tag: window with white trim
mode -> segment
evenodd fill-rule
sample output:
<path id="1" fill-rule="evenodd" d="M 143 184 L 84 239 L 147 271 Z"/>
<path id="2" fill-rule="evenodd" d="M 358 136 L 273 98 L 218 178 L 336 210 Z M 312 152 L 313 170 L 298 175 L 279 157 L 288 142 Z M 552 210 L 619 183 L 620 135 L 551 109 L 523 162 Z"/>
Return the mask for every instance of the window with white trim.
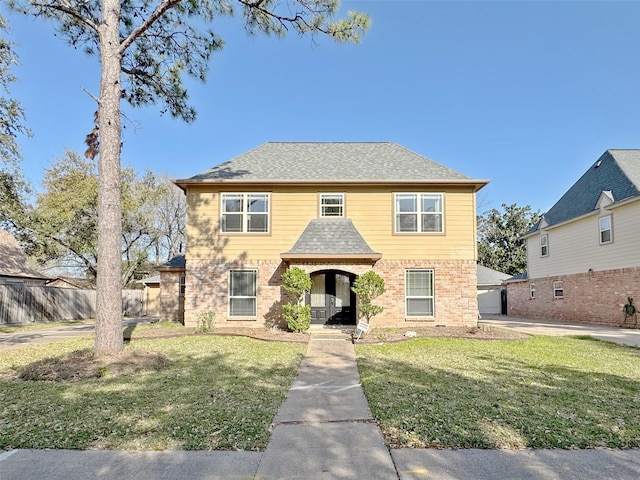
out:
<path id="1" fill-rule="evenodd" d="M 223 193 L 221 196 L 221 231 L 224 233 L 269 233 L 269 215 L 270 193 Z"/>
<path id="2" fill-rule="evenodd" d="M 563 298 L 564 294 L 563 286 L 563 282 L 561 281 L 554 281 L 553 284 L 553 288 L 554 298 Z"/>
<path id="3" fill-rule="evenodd" d="M 543 257 L 547 257 L 548 255 L 548 236 L 549 235 L 545 234 L 541 236 L 540 237 L 540 256 Z"/>
<path id="4" fill-rule="evenodd" d="M 405 308 L 407 317 L 430 317 L 434 315 L 434 271 L 431 269 L 412 269 L 405 271 Z"/>
<path id="5" fill-rule="evenodd" d="M 229 281 L 228 292 L 229 304 L 228 309 L 229 313 L 229 317 L 255 317 L 257 314 L 257 270 L 253 269 L 245 270 L 229 270 Z"/>
<path id="6" fill-rule="evenodd" d="M 344 217 L 344 194 L 340 193 L 320 193 L 320 217 Z"/>
<path id="7" fill-rule="evenodd" d="M 599 238 L 600 244 L 606 244 L 612 242 L 612 219 L 611 215 L 607 215 L 599 218 Z"/>
<path id="8" fill-rule="evenodd" d="M 531 299 L 535 299 L 536 297 L 536 286 L 533 282 L 531 285 L 530 283 L 530 297 Z"/>
<path id="9" fill-rule="evenodd" d="M 394 200 L 395 223 L 394 230 L 397 233 L 444 233 L 444 210 L 443 205 L 444 201 L 442 193 L 395 193 Z"/>

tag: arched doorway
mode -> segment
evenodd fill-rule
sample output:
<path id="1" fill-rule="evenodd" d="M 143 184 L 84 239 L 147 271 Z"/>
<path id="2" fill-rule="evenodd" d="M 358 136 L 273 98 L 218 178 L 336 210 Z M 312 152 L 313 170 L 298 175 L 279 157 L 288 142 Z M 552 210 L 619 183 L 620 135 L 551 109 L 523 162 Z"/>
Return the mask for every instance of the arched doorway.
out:
<path id="1" fill-rule="evenodd" d="M 341 324 L 350 325 L 355 324 L 356 314 L 356 300 L 351 288 L 356 276 L 347 272 L 335 270 L 325 270 L 311 273 L 312 288 L 307 300 L 307 304 L 311 305 L 312 324 Z"/>

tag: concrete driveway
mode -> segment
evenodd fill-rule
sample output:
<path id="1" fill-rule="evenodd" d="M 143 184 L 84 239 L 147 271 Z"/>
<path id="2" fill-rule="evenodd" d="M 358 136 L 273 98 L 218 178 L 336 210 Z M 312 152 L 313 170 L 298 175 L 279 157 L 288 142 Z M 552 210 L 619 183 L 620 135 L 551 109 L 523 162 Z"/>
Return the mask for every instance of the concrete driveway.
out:
<path id="1" fill-rule="evenodd" d="M 515 330 L 524 333 L 534 335 L 565 336 L 580 336 L 587 335 L 600 340 L 608 341 L 631 346 L 640 347 L 640 329 L 634 328 L 625 328 L 595 325 L 572 324 L 555 320 L 535 319 L 530 319 L 506 316 L 502 315 L 484 315 L 479 321 L 479 325 L 488 325 Z"/>

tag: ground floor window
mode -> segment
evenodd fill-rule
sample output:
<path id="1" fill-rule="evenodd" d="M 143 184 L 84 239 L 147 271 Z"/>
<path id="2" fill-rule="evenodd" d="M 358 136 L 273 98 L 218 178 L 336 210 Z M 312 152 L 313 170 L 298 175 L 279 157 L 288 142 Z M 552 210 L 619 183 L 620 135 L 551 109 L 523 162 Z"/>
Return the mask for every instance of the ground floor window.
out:
<path id="1" fill-rule="evenodd" d="M 563 282 L 561 281 L 555 281 L 554 280 L 553 285 L 554 298 L 563 298 L 564 296 Z"/>
<path id="2" fill-rule="evenodd" d="M 432 269 L 412 269 L 405 271 L 405 305 L 407 317 L 421 317 L 434 315 L 434 273 Z"/>
<path id="3" fill-rule="evenodd" d="M 229 317 L 255 317 L 257 314 L 257 270 L 231 270 L 229 273 Z"/>

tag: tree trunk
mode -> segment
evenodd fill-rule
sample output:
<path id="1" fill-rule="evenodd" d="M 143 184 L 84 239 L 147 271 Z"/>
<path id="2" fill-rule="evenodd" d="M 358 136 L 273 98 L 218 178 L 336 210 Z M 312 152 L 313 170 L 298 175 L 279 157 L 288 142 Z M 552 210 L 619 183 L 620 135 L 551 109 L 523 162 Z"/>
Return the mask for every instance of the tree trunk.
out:
<path id="1" fill-rule="evenodd" d="M 99 105 L 99 160 L 97 293 L 95 337 L 94 351 L 98 354 L 118 354 L 123 348 L 123 334 L 121 318 L 121 264 L 122 260 L 121 243 L 122 235 L 121 212 L 121 175 L 120 161 L 121 127 L 120 121 L 121 61 L 119 32 L 120 0 L 103 0 L 102 8 L 103 20 L 99 28 L 101 59 L 101 79 Z"/>

